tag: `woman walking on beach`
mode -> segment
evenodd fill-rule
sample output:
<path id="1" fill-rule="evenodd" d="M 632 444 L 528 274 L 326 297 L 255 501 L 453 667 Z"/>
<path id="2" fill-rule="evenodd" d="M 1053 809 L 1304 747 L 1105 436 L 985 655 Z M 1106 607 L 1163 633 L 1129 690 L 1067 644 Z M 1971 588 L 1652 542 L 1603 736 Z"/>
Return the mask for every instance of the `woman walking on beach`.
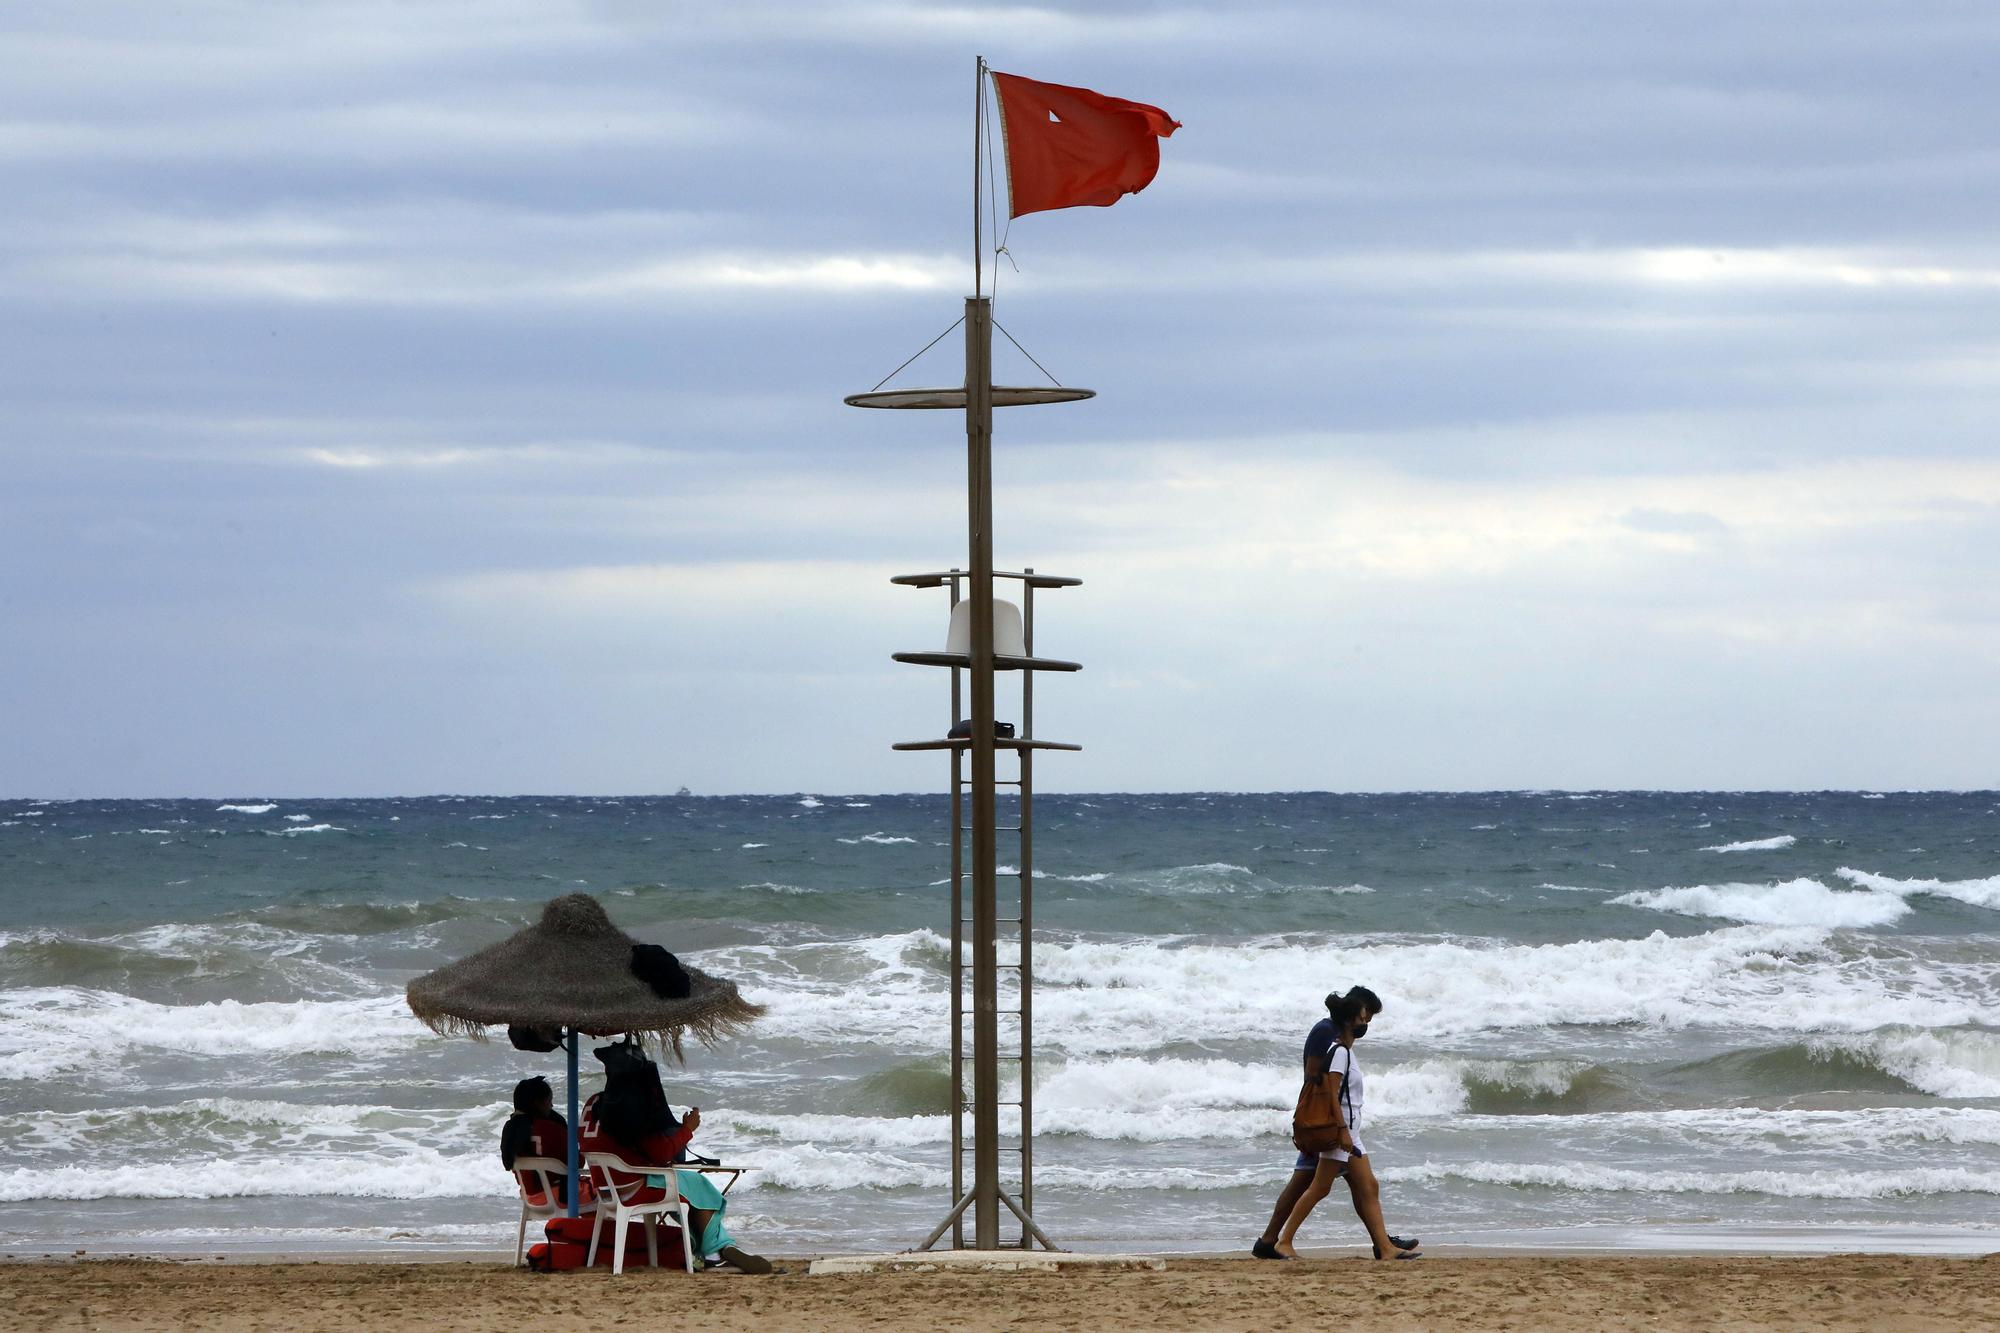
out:
<path id="1" fill-rule="evenodd" d="M 1346 1179 L 1354 1208 L 1372 1240 L 1375 1259 L 1410 1259 L 1419 1257 L 1418 1242 L 1389 1235 L 1382 1217 L 1379 1186 L 1359 1135 L 1364 1103 L 1363 1075 L 1353 1053 L 1354 1042 L 1365 1035 L 1373 1018 L 1382 1011 L 1382 1002 L 1373 991 L 1357 985 L 1343 995 L 1326 996 L 1327 1016 L 1308 1033 L 1305 1053 L 1307 1082 L 1319 1076 L 1331 1080 L 1333 1100 L 1340 1123 L 1338 1145 L 1317 1154 L 1301 1153 L 1271 1223 L 1275 1227 L 1289 1197 L 1292 1205 L 1274 1239 L 1270 1227 L 1252 1250 L 1260 1257 L 1297 1258 L 1293 1242 L 1298 1229 L 1340 1176 Z"/>

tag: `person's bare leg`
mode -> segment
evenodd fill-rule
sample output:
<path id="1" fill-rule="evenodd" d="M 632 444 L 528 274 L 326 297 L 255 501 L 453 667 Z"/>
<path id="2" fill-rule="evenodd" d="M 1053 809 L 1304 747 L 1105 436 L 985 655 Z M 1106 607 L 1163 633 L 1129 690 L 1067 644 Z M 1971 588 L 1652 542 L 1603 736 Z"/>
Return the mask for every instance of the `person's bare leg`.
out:
<path id="1" fill-rule="evenodd" d="M 1295 1204 L 1274 1246 L 1279 1253 L 1289 1258 L 1297 1258 L 1293 1243 L 1296 1233 L 1317 1204 L 1329 1193 L 1335 1180 L 1342 1172 L 1344 1164 L 1331 1158 L 1321 1157 L 1309 1183 Z"/>
<path id="2" fill-rule="evenodd" d="M 1369 1233 L 1376 1257 L 1380 1259 L 1394 1258 L 1399 1252 L 1388 1235 L 1381 1211 L 1379 1185 L 1366 1156 L 1351 1158 L 1345 1174 L 1355 1212 Z"/>
<path id="3" fill-rule="evenodd" d="M 1274 1244 L 1299 1199 L 1311 1183 L 1315 1171 L 1295 1168 L 1278 1199 L 1268 1224 L 1258 1240 L 1266 1244 Z"/>

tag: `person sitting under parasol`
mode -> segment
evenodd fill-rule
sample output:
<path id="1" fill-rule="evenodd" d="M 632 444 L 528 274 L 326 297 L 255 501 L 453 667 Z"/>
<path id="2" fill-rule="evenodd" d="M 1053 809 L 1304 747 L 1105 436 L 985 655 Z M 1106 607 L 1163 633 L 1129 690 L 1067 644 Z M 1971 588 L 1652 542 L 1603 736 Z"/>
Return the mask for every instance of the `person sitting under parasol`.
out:
<path id="1" fill-rule="evenodd" d="M 562 1160 L 567 1150 L 568 1124 L 554 1109 L 552 1088 L 545 1078 L 537 1076 L 519 1081 L 513 1092 L 514 1113 L 504 1123 L 501 1139 L 501 1154 L 504 1167 L 512 1173 L 519 1158 L 540 1158 Z M 550 1177 L 557 1195 L 556 1204 L 567 1205 L 568 1177 Z M 522 1178 L 523 1189 L 531 1193 L 530 1202 L 542 1202 L 538 1194 L 532 1194 L 538 1187 L 525 1172 Z M 583 1181 L 583 1201 L 588 1202 L 593 1194 L 587 1174 Z"/>
<path id="2" fill-rule="evenodd" d="M 673 1171 L 674 1163 L 687 1160 L 689 1143 L 701 1120 L 698 1107 L 677 1120 L 667 1102 L 657 1066 L 636 1043 L 620 1042 L 594 1050 L 606 1071 L 606 1088 L 586 1101 L 580 1120 L 580 1146 L 584 1152 L 613 1152 L 631 1165 L 658 1168 L 640 1180 L 626 1173 L 613 1173 L 613 1182 L 623 1193 L 627 1186 L 639 1186 L 638 1192 L 626 1195 L 629 1202 L 656 1202 L 668 1198 L 667 1189 L 673 1187 L 687 1204 L 695 1253 L 705 1259 L 714 1257 L 746 1273 L 769 1274 L 771 1262 L 738 1247 L 724 1225 L 727 1200 L 701 1171 Z"/>

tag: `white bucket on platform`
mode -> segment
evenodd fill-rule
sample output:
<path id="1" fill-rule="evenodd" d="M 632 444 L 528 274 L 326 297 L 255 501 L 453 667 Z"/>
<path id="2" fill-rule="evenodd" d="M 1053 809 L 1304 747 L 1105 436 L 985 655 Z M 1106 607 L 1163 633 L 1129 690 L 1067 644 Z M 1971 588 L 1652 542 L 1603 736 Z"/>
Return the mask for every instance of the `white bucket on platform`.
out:
<path id="1" fill-rule="evenodd" d="M 998 656 L 1026 656 L 1021 609 L 1016 604 L 996 598 L 993 602 L 994 653 Z M 971 655 L 972 599 L 966 598 L 953 606 L 945 649 L 946 653 Z"/>

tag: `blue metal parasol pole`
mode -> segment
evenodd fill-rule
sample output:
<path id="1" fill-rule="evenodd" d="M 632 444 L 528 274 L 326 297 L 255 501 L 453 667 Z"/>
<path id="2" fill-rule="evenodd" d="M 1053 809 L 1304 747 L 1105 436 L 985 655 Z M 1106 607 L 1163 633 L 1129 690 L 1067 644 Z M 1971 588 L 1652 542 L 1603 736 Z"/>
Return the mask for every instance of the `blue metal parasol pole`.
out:
<path id="1" fill-rule="evenodd" d="M 567 1150 L 567 1215 L 572 1218 L 579 1217 L 580 1211 L 581 1180 L 579 1170 L 578 1032 L 572 1027 L 567 1033 L 568 1119 Z"/>

